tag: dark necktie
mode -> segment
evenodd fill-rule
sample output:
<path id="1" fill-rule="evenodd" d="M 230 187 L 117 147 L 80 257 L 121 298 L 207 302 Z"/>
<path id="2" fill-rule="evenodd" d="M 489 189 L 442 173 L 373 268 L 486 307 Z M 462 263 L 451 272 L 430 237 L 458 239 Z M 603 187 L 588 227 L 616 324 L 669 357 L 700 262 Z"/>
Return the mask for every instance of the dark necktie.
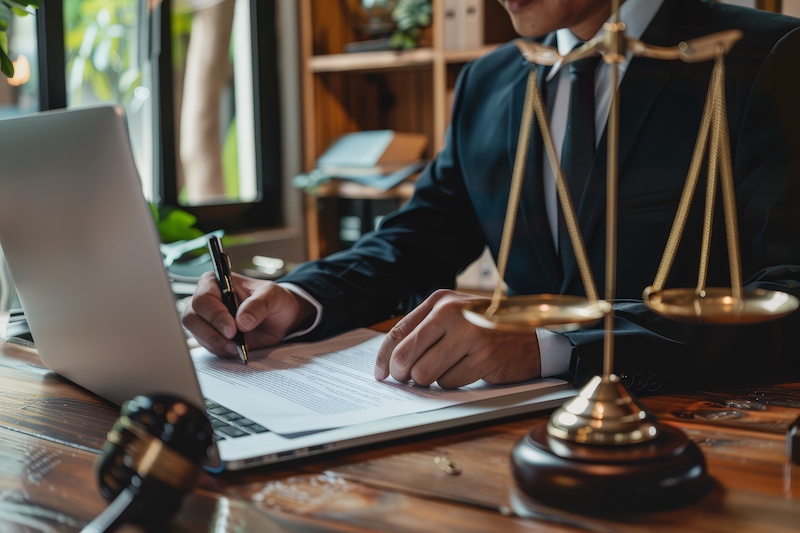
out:
<path id="1" fill-rule="evenodd" d="M 595 104 L 594 100 L 595 84 L 594 77 L 596 68 L 600 60 L 600 56 L 596 55 L 569 63 L 566 68 L 570 78 L 570 100 L 564 142 L 561 159 L 561 165 L 575 209 L 578 210 L 595 152 Z M 559 251 L 571 246 L 559 204 Z"/>

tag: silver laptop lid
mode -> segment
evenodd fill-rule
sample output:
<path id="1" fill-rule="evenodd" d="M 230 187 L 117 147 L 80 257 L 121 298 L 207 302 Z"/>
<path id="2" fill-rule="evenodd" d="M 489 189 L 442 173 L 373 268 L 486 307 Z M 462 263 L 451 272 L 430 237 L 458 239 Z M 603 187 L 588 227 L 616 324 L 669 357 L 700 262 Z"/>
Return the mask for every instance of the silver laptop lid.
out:
<path id="1" fill-rule="evenodd" d="M 0 239 L 42 362 L 50 369 L 97 394 L 118 404 L 139 394 L 166 392 L 179 395 L 204 409 L 204 405 L 158 248 L 159 240 L 149 207 L 146 203 L 132 155 L 123 112 L 119 107 L 104 106 L 53 111 L 0 121 Z"/>

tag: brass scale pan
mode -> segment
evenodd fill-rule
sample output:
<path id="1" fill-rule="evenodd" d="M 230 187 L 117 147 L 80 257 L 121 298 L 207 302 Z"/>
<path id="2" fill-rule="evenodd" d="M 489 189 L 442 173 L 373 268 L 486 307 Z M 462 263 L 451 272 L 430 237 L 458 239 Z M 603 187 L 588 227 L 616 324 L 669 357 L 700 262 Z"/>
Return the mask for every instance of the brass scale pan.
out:
<path id="1" fill-rule="evenodd" d="M 792 295 L 779 291 L 762 290 L 744 291 L 740 297 L 733 296 L 731 289 L 726 287 L 705 288 L 700 296 L 693 288 L 678 288 L 659 291 L 644 290 L 644 302 L 646 306 L 664 317 L 685 322 L 715 324 L 750 324 L 780 318 L 790 314 L 798 308 L 798 299 Z M 537 328 L 545 328 L 560 332 L 571 331 L 598 322 L 612 307 L 604 300 L 593 301 L 579 296 L 542 294 L 529 296 L 514 296 L 506 298 L 491 317 L 486 312 L 491 303 L 484 301 L 469 302 L 462 313 L 470 322 L 482 328 L 510 333 L 531 333 Z"/>

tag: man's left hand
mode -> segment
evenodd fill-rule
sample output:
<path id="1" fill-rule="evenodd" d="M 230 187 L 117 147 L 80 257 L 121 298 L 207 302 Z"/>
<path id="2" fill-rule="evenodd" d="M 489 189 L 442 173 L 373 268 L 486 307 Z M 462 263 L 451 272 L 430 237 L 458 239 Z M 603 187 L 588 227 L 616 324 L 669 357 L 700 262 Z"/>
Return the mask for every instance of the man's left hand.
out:
<path id="1" fill-rule="evenodd" d="M 412 380 L 418 385 L 427 386 L 435 382 L 445 389 L 458 388 L 481 379 L 494 384 L 519 382 L 539 377 L 541 373 L 538 341 L 536 333 L 503 333 L 482 328 L 471 323 L 464 317 L 462 310 L 466 302 L 484 298 L 448 290 L 438 290 L 396 324 L 388 333 L 379 350 L 375 367 L 375 378 L 382 381 L 390 375 L 400 383 Z"/>

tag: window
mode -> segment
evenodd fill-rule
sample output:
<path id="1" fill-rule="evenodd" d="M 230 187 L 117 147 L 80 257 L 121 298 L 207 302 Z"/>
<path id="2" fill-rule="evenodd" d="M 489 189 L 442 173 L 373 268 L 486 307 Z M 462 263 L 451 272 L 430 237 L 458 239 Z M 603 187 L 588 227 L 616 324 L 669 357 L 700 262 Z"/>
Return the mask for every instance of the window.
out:
<path id="1" fill-rule="evenodd" d="M 142 180 L 144 195 L 158 204 L 177 206 L 198 216 L 198 228 L 208 231 L 221 228 L 230 231 L 277 227 L 284 223 L 276 25 L 276 0 L 65 0 L 48 4 L 41 10 L 48 60 L 49 101 L 42 108 L 81 105 L 108 102 L 118 102 L 126 111 L 134 155 Z M 63 43 L 56 37 L 59 24 L 63 32 Z M 59 77 L 64 81 L 59 95 Z M 64 59 L 59 67 L 59 53 Z"/>
<path id="2" fill-rule="evenodd" d="M 165 152 L 160 200 L 170 205 L 177 205 L 197 215 L 206 230 L 224 227 L 230 230 L 280 225 L 282 219 L 281 154 L 275 2 L 250 0 L 183 0 L 161 4 L 171 7 L 171 24 L 162 25 L 159 62 L 160 94 L 172 96 L 171 114 L 162 113 L 162 142 Z M 169 157 L 166 153 L 169 145 L 174 147 Z"/>

